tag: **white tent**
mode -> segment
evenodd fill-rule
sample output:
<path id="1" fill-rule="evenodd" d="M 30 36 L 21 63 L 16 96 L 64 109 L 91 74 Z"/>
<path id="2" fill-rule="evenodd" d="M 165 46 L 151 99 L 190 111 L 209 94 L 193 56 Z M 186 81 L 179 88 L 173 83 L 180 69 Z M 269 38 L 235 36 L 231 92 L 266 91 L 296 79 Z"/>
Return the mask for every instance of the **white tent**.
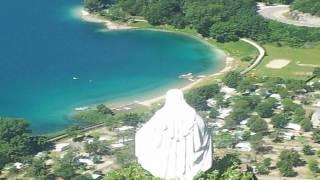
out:
<path id="1" fill-rule="evenodd" d="M 80 157 L 79 162 L 87 165 L 87 166 L 91 166 L 95 164 L 94 163 L 92 160 L 85 158 L 81 158 Z"/>
<path id="2" fill-rule="evenodd" d="M 286 127 L 284 128 L 289 129 L 291 129 L 296 131 L 300 131 L 301 130 L 301 126 L 299 124 L 293 123 L 288 123 Z"/>
<path id="3" fill-rule="evenodd" d="M 316 111 L 315 111 L 312 116 L 311 119 L 312 124 L 314 128 L 319 127 L 320 125 L 320 109 Z"/>
<path id="4" fill-rule="evenodd" d="M 207 129 L 201 117 L 196 113 L 194 109 L 185 102 L 182 91 L 178 90 L 169 90 L 166 96 L 166 102 L 163 108 L 156 112 L 149 122 L 146 123 L 136 134 L 136 155 L 139 163 L 154 176 L 165 179 L 169 179 L 192 180 L 195 175 L 201 171 L 206 171 L 212 166 L 212 150 L 211 137 L 208 133 Z"/>

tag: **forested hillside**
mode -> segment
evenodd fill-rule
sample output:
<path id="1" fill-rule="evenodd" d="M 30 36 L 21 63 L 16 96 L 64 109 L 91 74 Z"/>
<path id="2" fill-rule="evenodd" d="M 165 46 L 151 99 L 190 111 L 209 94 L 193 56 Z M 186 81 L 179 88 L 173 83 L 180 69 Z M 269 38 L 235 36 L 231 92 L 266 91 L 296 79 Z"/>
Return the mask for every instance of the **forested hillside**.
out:
<path id="1" fill-rule="evenodd" d="M 300 46 L 307 42 L 320 41 L 320 29 L 313 28 L 299 27 L 287 25 L 267 20 L 260 16 L 257 12 L 256 0 L 170 0 L 114 0 L 108 2 L 111 7 L 108 11 L 108 16 L 115 20 L 128 20 L 133 16 L 143 16 L 151 25 L 172 25 L 178 28 L 183 28 L 188 27 L 196 29 L 202 35 L 216 39 L 220 42 L 235 41 L 242 37 L 248 37 L 261 42 L 275 42 L 292 46 Z M 99 2 L 99 0 L 86 0 L 86 5 L 87 9 L 92 9 L 87 3 L 91 1 Z M 100 0 L 100 3 L 104 1 L 106 0 Z"/>
<path id="2" fill-rule="evenodd" d="M 291 7 L 292 7 L 292 9 L 301 11 L 307 13 L 309 13 L 313 15 L 320 16 L 320 0 L 295 0 Z"/>

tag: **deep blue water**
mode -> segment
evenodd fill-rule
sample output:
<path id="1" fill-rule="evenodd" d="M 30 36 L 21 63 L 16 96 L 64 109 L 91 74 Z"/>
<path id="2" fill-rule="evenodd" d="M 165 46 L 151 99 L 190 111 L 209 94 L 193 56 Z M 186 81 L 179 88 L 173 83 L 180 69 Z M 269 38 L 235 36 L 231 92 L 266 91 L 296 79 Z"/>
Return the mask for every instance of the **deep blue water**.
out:
<path id="1" fill-rule="evenodd" d="M 190 37 L 170 33 L 140 30 L 132 31 L 102 32 L 103 25 L 85 22 L 73 16 L 72 9 L 81 4 L 81 0 L 56 0 L 52 1 L 35 0 L 31 1 L 6 1 L 2 2 L 0 13 L 1 28 L 0 33 L 0 116 L 21 117 L 31 122 L 34 132 L 41 133 L 53 131 L 63 128 L 73 122 L 67 116 L 75 107 L 107 101 L 113 101 L 149 93 L 157 89 L 162 89 L 163 93 L 168 87 L 173 87 L 182 82 L 177 77 L 182 74 L 190 72 L 196 73 L 212 71 L 218 68 L 219 61 L 216 53 L 212 52 L 208 46 Z M 72 80 L 75 75 L 80 80 Z"/>

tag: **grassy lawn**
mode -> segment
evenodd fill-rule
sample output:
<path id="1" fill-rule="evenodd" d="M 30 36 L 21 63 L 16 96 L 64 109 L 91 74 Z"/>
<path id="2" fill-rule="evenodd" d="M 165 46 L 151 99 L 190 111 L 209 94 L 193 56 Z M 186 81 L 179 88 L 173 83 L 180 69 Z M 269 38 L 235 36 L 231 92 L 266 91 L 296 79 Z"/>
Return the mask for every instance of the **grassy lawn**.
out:
<path id="1" fill-rule="evenodd" d="M 238 71 L 241 71 L 248 67 L 250 64 L 250 62 L 240 60 L 244 57 L 252 57 L 253 61 L 258 55 L 258 51 L 255 47 L 248 43 L 243 41 L 231 42 L 224 43 L 220 43 L 213 39 L 209 39 L 208 42 L 213 45 L 219 49 L 223 50 L 228 55 L 235 58 L 235 65 L 234 65 Z"/>
<path id="2" fill-rule="evenodd" d="M 196 31 L 196 30 L 189 28 L 180 29 L 176 29 L 175 27 L 170 25 L 166 25 L 154 26 L 150 24 L 147 22 L 136 22 L 132 23 L 129 23 L 129 26 L 145 29 L 156 29 L 168 31 L 175 32 L 185 33 L 190 35 L 199 36 L 199 35 Z"/>
<path id="3" fill-rule="evenodd" d="M 253 46 L 243 41 L 231 42 L 223 43 L 219 43 L 215 41 L 217 40 L 210 39 L 209 42 L 218 48 L 223 50 L 233 57 L 240 59 L 247 56 L 256 57 L 258 53 L 257 49 Z"/>
<path id="4" fill-rule="evenodd" d="M 306 64 L 320 65 L 320 45 L 317 45 L 311 48 L 300 48 L 282 47 L 278 47 L 274 45 L 268 44 L 263 46 L 267 50 L 267 55 L 264 59 L 262 63 L 257 67 L 256 72 L 258 75 L 269 76 L 274 76 L 281 77 L 285 78 L 306 79 L 311 76 L 307 74 L 309 74 L 313 71 L 314 67 L 306 67 L 297 65 L 297 63 Z M 274 59 L 286 59 L 292 61 L 288 65 L 281 69 L 271 69 L 266 67 L 267 64 Z"/>

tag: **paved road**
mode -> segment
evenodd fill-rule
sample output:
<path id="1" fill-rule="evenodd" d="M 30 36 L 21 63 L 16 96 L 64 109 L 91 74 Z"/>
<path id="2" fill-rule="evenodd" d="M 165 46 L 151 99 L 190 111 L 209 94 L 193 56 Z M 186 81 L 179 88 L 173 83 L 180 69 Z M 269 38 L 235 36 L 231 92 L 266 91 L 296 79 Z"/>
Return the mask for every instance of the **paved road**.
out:
<path id="1" fill-rule="evenodd" d="M 290 10 L 289 6 L 287 5 L 286 5 L 264 6 L 263 4 L 259 3 L 258 6 L 260 10 L 258 10 L 258 13 L 262 15 L 263 17 L 277 21 L 288 24 L 290 24 L 298 26 L 317 27 L 320 27 L 320 17 L 313 16 L 306 14 L 304 14 L 300 16 L 300 20 L 289 19 L 288 17 L 284 16 L 284 14 L 289 12 Z"/>
<path id="2" fill-rule="evenodd" d="M 258 50 L 259 54 L 257 58 L 256 59 L 253 64 L 243 71 L 242 70 L 241 75 L 244 75 L 251 71 L 253 69 L 262 62 L 262 61 L 264 57 L 266 52 L 265 52 L 264 48 L 259 45 L 259 44 L 254 41 L 248 39 L 242 38 L 241 39 L 241 40 L 246 42 L 250 44 L 256 48 Z"/>

